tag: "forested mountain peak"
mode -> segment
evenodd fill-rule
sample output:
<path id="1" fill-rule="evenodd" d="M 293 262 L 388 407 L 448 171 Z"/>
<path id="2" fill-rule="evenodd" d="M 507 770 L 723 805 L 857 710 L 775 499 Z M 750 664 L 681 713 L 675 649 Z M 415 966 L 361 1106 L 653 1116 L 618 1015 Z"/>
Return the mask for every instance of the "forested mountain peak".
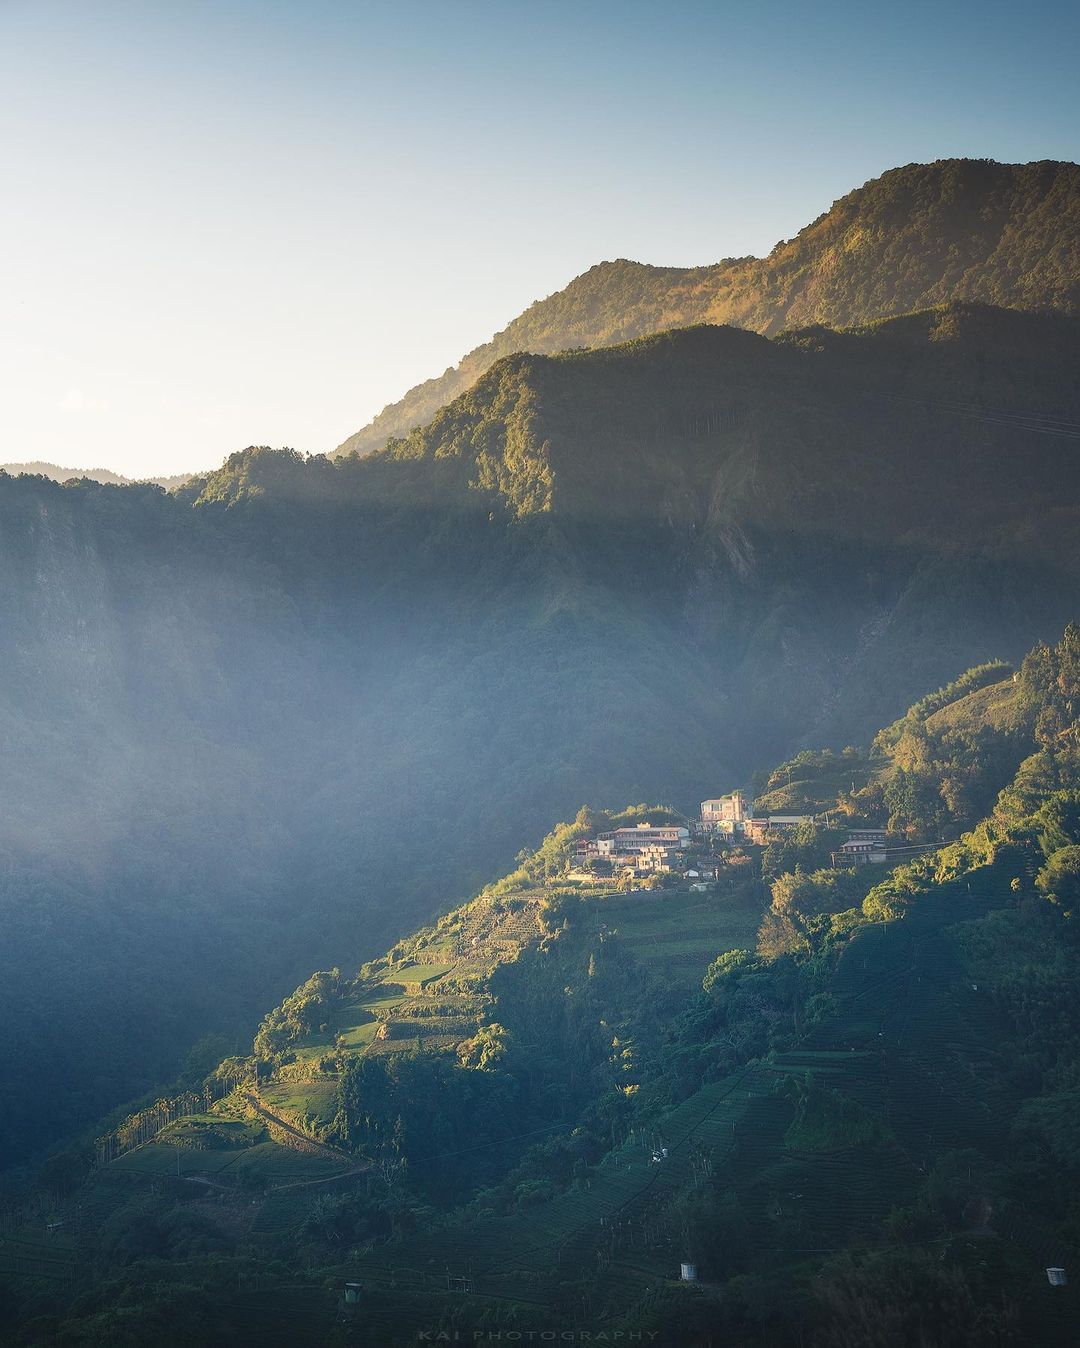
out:
<path id="1" fill-rule="evenodd" d="M 1080 312 L 1080 167 L 1052 160 L 1011 166 L 987 160 L 949 159 L 892 169 L 845 196 L 791 240 L 779 242 L 766 258 L 728 259 L 712 265 L 689 268 L 656 267 L 621 259 L 594 266 L 559 292 L 536 303 L 443 375 L 416 387 L 340 446 L 339 452 L 367 452 L 429 420 L 440 407 L 469 386 L 499 357 L 521 350 L 548 353 L 579 346 L 609 346 L 652 331 L 702 322 L 735 324 L 766 333 L 814 324 L 845 327 L 961 299 L 1020 309 Z"/>
<path id="2" fill-rule="evenodd" d="M 1057 315 L 1033 315 L 958 302 L 842 333 L 820 328 L 791 331 L 772 341 L 738 328 L 703 325 L 655 334 L 601 350 L 505 357 L 425 427 L 389 444 L 368 468 L 358 458 L 336 460 L 342 485 L 408 475 L 415 488 L 420 463 L 447 488 L 454 482 L 462 503 L 477 492 L 517 517 L 546 513 L 608 528 L 618 519 L 652 525 L 677 521 L 714 531 L 722 522 L 790 529 L 799 520 L 822 530 L 834 527 L 837 540 L 875 529 L 890 537 L 909 527 L 933 536 L 945 500 L 956 529 L 979 537 L 985 508 L 1010 514 L 998 489 L 1021 444 L 1045 465 L 1071 472 L 1069 450 L 1078 412 L 1070 375 L 1080 361 L 1080 321 Z"/>

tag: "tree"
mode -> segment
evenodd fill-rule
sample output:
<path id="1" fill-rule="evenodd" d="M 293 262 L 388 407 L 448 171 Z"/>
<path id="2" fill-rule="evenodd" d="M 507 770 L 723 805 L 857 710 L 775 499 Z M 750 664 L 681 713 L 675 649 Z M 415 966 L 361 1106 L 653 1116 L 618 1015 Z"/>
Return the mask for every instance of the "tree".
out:
<path id="1" fill-rule="evenodd" d="M 1057 791 L 1052 794 L 1038 811 L 1034 819 L 1040 846 L 1045 856 L 1049 858 L 1053 853 L 1071 845 L 1080 844 L 1080 791 Z"/>
<path id="2" fill-rule="evenodd" d="M 1070 912 L 1075 909 L 1080 899 L 1080 844 L 1061 848 L 1052 854 L 1036 876 L 1036 886 L 1041 894 L 1051 902 L 1060 906 Z"/>
<path id="3" fill-rule="evenodd" d="M 509 1035 L 505 1027 L 493 1021 L 490 1025 L 482 1026 L 475 1036 L 459 1045 L 458 1050 L 459 1060 L 463 1066 L 483 1070 L 496 1070 L 504 1065 L 509 1046 Z"/>
<path id="4" fill-rule="evenodd" d="M 794 871 L 779 875 L 771 886 L 772 902 L 758 932 L 758 951 L 767 958 L 807 949 L 810 943 L 808 931 L 814 924 L 814 919 L 848 910 L 860 900 L 862 888 L 859 878 L 849 871 L 823 869 L 807 874 L 797 866 Z"/>

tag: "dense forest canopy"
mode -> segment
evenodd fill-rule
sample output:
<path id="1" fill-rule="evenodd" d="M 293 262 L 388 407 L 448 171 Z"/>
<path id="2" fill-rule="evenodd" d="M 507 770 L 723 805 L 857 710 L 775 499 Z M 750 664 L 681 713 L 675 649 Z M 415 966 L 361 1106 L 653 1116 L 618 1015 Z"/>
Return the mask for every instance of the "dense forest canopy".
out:
<path id="1" fill-rule="evenodd" d="M 538 302 L 443 375 L 419 385 L 342 444 L 339 451 L 367 453 L 430 419 L 438 409 L 469 387 L 498 359 L 519 351 L 550 353 L 575 347 L 614 345 L 652 332 L 701 322 L 733 324 L 767 334 L 813 324 L 846 327 L 959 299 L 1018 309 L 1080 313 L 1080 167 L 1049 161 L 1019 165 L 954 159 L 893 169 L 843 197 L 793 239 L 779 242 L 766 258 L 729 259 L 710 266 L 690 268 L 655 267 L 622 259 L 597 265 L 552 296 Z"/>

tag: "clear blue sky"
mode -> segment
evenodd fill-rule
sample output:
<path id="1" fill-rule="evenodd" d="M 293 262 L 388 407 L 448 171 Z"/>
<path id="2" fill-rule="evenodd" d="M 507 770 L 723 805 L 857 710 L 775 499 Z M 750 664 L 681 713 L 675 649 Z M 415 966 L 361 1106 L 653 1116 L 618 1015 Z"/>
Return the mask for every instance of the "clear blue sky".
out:
<path id="1" fill-rule="evenodd" d="M 1080 6 L 1061 4 L 825 4 L 522 0 L 375 0 L 351 4 L 178 0 L 0 0 L 0 124 L 5 186 L 0 245 L 6 320 L 0 333 L 0 461 L 40 458 L 137 474 L 200 468 L 251 442 L 327 451 L 416 381 L 440 372 L 530 303 L 606 257 L 690 265 L 772 248 L 854 186 L 896 164 L 959 155 L 1015 160 L 1080 157 Z"/>

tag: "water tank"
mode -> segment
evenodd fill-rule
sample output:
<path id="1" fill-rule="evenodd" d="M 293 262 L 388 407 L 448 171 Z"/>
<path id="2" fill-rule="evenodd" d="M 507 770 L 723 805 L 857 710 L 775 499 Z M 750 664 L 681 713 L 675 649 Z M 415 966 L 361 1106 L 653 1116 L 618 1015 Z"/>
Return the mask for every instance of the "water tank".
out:
<path id="1" fill-rule="evenodd" d="M 1065 1269 L 1061 1267 L 1047 1267 L 1046 1272 L 1049 1283 L 1053 1286 L 1063 1286 L 1067 1285 L 1067 1278 Z"/>
<path id="2" fill-rule="evenodd" d="M 680 1276 L 681 1280 L 687 1282 L 696 1282 L 698 1277 L 696 1264 L 687 1262 L 682 1262 L 680 1268 L 681 1269 Z"/>

